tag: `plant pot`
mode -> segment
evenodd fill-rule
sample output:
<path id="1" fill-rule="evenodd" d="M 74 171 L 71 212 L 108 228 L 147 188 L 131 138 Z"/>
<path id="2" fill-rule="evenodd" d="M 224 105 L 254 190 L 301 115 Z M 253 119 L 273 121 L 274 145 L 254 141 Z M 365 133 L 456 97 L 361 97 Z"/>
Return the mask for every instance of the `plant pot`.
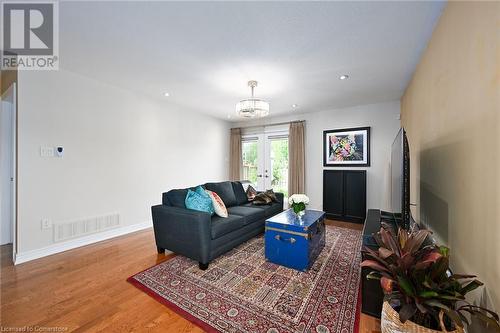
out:
<path id="1" fill-rule="evenodd" d="M 383 305 L 381 319 L 381 325 L 382 333 L 441 333 L 444 331 L 439 331 L 423 327 L 409 320 L 407 320 L 404 324 L 400 322 L 399 318 L 399 314 L 392 308 L 388 302 L 384 302 Z M 464 333 L 464 331 L 461 327 L 457 329 L 452 331 L 446 331 L 449 333 Z"/>

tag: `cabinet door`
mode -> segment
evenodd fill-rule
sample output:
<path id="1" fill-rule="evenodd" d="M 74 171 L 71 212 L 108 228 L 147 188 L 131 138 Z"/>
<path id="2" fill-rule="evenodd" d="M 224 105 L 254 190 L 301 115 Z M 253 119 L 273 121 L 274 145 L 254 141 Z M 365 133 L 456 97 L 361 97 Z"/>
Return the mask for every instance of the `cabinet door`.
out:
<path id="1" fill-rule="evenodd" d="M 339 219 L 343 217 L 344 213 L 344 196 L 343 194 L 344 190 L 343 171 L 339 170 L 324 170 L 323 175 L 323 210 L 325 211 L 327 218 L 333 219 L 337 218 Z"/>
<path id="2" fill-rule="evenodd" d="M 344 218 L 352 222 L 363 223 L 366 217 L 366 171 L 356 170 L 346 170 L 344 173 Z"/>

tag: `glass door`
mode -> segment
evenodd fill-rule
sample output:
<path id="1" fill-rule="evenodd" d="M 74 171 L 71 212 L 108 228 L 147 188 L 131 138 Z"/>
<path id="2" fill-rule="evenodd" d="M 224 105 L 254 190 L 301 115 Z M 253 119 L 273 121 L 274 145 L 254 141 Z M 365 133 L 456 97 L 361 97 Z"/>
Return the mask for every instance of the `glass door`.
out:
<path id="1" fill-rule="evenodd" d="M 288 135 L 276 135 L 270 134 L 266 136 L 266 144 L 265 167 L 264 171 L 265 179 L 265 189 L 273 189 L 274 192 L 279 192 L 284 193 L 286 199 L 288 196 L 288 165 L 289 161 L 288 156 Z"/>
<path id="2" fill-rule="evenodd" d="M 242 139 L 243 180 L 249 180 L 258 191 L 263 191 L 267 189 L 272 189 L 276 192 L 282 192 L 288 198 L 288 132 L 280 131 L 282 132 L 272 132 L 254 135 L 245 135 Z"/>
<path id="3" fill-rule="evenodd" d="M 256 190 L 261 190 L 265 187 L 263 175 L 263 159 L 264 155 L 263 150 L 263 139 L 262 135 L 254 135 L 250 136 L 244 136 L 242 139 L 242 151 L 243 171 L 242 180 L 247 180 L 251 182 L 253 186 Z"/>

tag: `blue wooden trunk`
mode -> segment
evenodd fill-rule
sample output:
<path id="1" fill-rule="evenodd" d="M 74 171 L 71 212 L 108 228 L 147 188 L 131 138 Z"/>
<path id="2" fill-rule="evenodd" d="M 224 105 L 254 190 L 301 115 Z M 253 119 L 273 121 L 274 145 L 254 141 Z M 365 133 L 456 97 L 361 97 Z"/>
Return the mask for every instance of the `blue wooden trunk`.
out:
<path id="1" fill-rule="evenodd" d="M 307 210 L 304 216 L 299 220 L 292 210 L 290 209 L 281 213 L 266 220 L 265 227 L 265 255 L 267 260 L 274 263 L 302 271 L 306 271 L 313 263 L 325 245 L 325 227 L 324 222 L 325 216 L 325 212 L 313 210 Z"/>

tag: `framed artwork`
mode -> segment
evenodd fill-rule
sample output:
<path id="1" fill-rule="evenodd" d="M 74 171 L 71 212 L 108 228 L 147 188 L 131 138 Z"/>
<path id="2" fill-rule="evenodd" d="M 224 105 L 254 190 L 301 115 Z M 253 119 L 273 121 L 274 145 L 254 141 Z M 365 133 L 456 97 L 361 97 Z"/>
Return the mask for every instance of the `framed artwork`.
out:
<path id="1" fill-rule="evenodd" d="M 354 128 L 323 131 L 324 167 L 331 167 L 356 166 L 363 167 L 370 166 L 370 127 L 362 127 L 358 128 Z"/>

